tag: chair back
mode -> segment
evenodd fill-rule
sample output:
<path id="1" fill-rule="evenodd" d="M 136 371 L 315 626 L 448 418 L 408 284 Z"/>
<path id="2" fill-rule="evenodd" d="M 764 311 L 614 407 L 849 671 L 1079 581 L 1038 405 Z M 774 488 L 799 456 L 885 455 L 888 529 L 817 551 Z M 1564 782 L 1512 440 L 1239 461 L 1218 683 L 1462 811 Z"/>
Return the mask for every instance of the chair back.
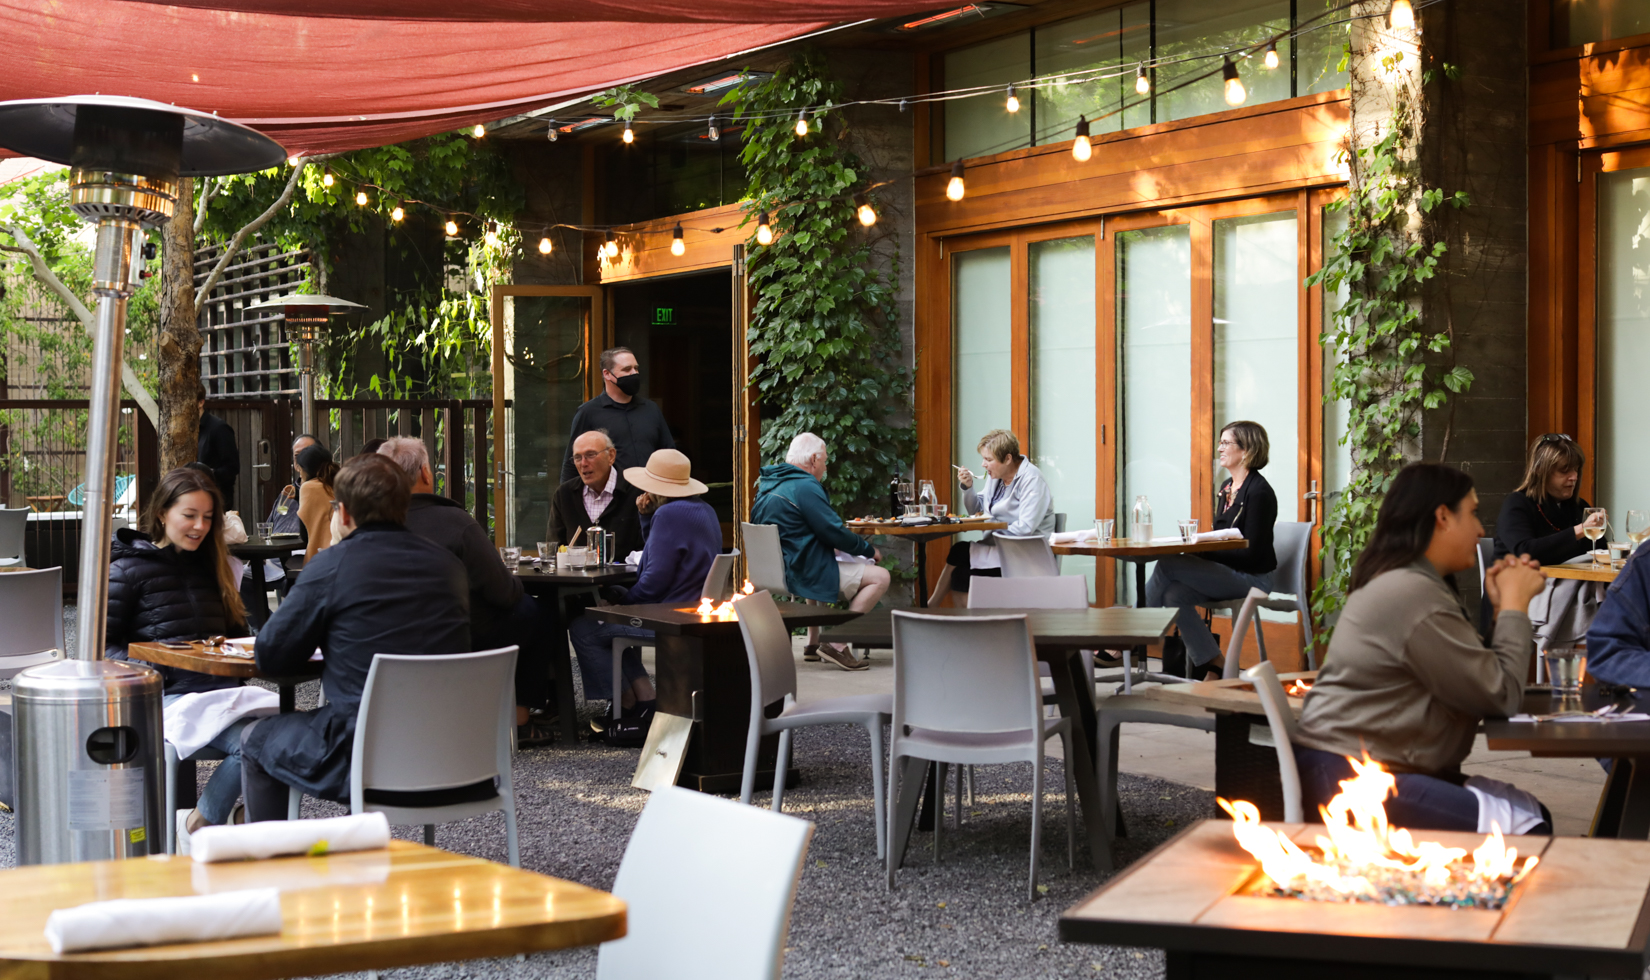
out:
<path id="1" fill-rule="evenodd" d="M 756 588 L 783 595 L 791 595 L 786 579 L 784 559 L 778 526 L 742 523 L 742 536 L 750 580 Z"/>
<path id="2" fill-rule="evenodd" d="M 1252 681 L 1261 702 L 1270 726 L 1278 760 L 1285 807 L 1284 822 L 1302 822 L 1301 784 L 1291 742 L 1298 725 L 1288 703 L 1287 696 L 1272 664 L 1268 660 L 1244 672 L 1244 676 Z"/>
<path id="3" fill-rule="evenodd" d="M 992 537 L 992 543 L 997 547 L 1002 568 L 1002 578 L 1055 577 L 1059 575 L 1059 568 L 1047 537 L 1042 535 L 1014 536 L 997 534 Z"/>
<path id="4" fill-rule="evenodd" d="M 1307 586 L 1307 568 L 1309 559 L 1312 525 L 1308 522 L 1280 522 L 1274 525 L 1274 548 L 1278 564 L 1274 582 L 1276 592 L 1293 595 L 1305 600 L 1311 592 Z"/>
<path id="5" fill-rule="evenodd" d="M 1478 537 L 1477 542 L 1477 568 L 1481 595 L 1484 594 L 1484 586 L 1487 568 L 1493 561 L 1494 537 Z M 0 552 L 1 557 L 4 552 Z"/>
<path id="6" fill-rule="evenodd" d="M 727 600 L 732 594 L 731 576 L 740 552 L 736 548 L 732 552 L 715 556 L 702 586 L 701 598 L 710 598 L 713 602 L 720 603 Z"/>
<path id="7" fill-rule="evenodd" d="M 1257 622 L 1258 611 L 1270 594 L 1258 588 L 1251 588 L 1242 605 L 1233 620 L 1231 633 L 1224 659 L 1223 679 L 1231 679 L 1237 677 L 1239 660 L 1248 628 Z M 1264 646 L 1259 647 L 1264 654 Z"/>
<path id="8" fill-rule="evenodd" d="M 0 639 L 0 658 L 36 654 L 64 647 L 62 578 L 62 567 L 56 566 L 45 569 L 0 573 Z"/>
<path id="9" fill-rule="evenodd" d="M 1074 575 L 1051 578 L 1005 578 L 985 577 L 971 578 L 968 596 L 968 609 L 1021 609 L 1025 608 L 1070 609 L 1088 608 L 1088 583 L 1084 576 Z"/>
<path id="10" fill-rule="evenodd" d="M 29 508 L 14 509 L 0 508 L 0 562 L 23 558 L 25 549 L 25 538 Z"/>
<path id="11" fill-rule="evenodd" d="M 779 980 L 790 916 L 813 827 L 809 821 L 678 787 L 654 789 L 633 832 L 611 891 L 627 903 L 627 936 L 599 947 L 597 980 L 647 980 L 667 976 L 677 980 Z"/>
<path id="12" fill-rule="evenodd" d="M 1066 529 L 1068 514 L 1063 512 L 1056 512 L 1054 515 L 1055 522 L 1054 533 L 1063 533 Z"/>
<path id="13" fill-rule="evenodd" d="M 466 786 L 510 771 L 511 735 L 515 719 L 514 676 L 518 647 L 511 646 L 482 652 L 426 656 L 378 654 L 373 658 L 358 709 L 351 767 L 352 810 L 364 813 L 364 790 L 421 791 Z"/>
<path id="14" fill-rule="evenodd" d="M 747 653 L 751 676 L 752 700 L 752 726 L 756 725 L 763 708 L 797 692 L 797 678 L 789 631 L 770 593 L 764 589 L 750 595 L 737 597 L 734 604 Z"/>
<path id="15" fill-rule="evenodd" d="M 896 734 L 907 726 L 953 732 L 992 733 L 1037 729 L 1041 724 L 1041 694 L 1029 623 L 1026 615 L 978 616 L 947 616 L 894 610 L 892 616 L 895 675 L 893 724 Z"/>

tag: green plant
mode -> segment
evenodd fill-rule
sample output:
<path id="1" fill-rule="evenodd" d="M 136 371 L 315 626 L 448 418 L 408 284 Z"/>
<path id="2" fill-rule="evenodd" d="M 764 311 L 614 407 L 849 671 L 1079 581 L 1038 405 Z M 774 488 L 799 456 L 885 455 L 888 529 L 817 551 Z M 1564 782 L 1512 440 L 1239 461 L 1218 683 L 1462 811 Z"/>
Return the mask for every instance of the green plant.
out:
<path id="1" fill-rule="evenodd" d="M 911 375 L 899 362 L 900 347 L 893 277 L 897 278 L 898 254 L 894 252 L 888 277 L 876 267 L 872 240 L 855 218 L 855 196 L 868 190 L 864 164 L 846 147 L 847 123 L 831 106 L 840 98 L 840 86 L 828 78 L 820 55 L 807 52 L 763 82 L 737 86 L 723 99 L 737 120 L 747 120 L 742 160 L 750 176 L 745 226 L 766 212 L 775 236 L 770 246 L 749 240 L 748 275 L 755 297 L 748 336 L 753 364 L 748 382 L 757 388 L 763 408 L 760 444 L 763 459 L 780 459 L 793 436 L 808 430 L 823 438 L 832 452 L 827 488 L 834 499 L 849 507 L 863 507 L 880 500 L 890 477 L 905 468 L 916 448 L 912 427 L 896 419 L 910 409 Z M 810 135 L 798 138 L 793 127 L 797 111 L 812 106 L 825 106 L 810 120 Z"/>

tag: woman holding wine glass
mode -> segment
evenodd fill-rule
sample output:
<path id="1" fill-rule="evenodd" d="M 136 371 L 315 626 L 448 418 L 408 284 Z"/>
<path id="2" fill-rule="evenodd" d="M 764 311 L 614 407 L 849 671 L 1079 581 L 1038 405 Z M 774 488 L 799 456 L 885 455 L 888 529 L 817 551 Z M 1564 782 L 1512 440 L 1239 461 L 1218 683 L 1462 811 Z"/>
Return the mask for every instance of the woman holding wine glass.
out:
<path id="1" fill-rule="evenodd" d="M 1504 499 L 1496 526 L 1495 558 L 1508 555 L 1529 556 L 1542 565 L 1557 565 L 1585 555 L 1606 531 L 1607 515 L 1604 509 L 1592 507 L 1576 492 L 1585 457 L 1570 435 L 1549 433 L 1538 438 L 1530 450 L 1524 482 Z"/>

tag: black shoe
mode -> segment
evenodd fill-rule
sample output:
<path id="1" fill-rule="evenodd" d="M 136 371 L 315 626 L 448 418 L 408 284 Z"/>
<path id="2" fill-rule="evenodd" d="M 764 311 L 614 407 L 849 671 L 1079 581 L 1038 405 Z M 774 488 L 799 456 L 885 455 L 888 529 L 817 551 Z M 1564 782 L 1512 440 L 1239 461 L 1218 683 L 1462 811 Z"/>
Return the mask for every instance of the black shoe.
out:
<path id="1" fill-rule="evenodd" d="M 517 748 L 524 748 L 537 747 L 551 744 L 554 739 L 554 729 L 531 721 L 527 724 L 517 726 Z"/>
<path id="2" fill-rule="evenodd" d="M 650 706 L 634 715 L 622 717 L 618 722 L 609 724 L 606 730 L 604 739 L 608 745 L 620 747 L 640 747 L 645 743 L 655 712 Z"/>

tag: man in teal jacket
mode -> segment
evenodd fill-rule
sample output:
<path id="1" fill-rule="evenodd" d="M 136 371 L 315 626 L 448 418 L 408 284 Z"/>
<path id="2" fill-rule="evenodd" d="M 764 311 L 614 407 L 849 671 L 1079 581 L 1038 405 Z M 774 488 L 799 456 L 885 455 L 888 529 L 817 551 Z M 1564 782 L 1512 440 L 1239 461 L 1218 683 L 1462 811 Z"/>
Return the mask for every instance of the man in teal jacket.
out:
<path id="1" fill-rule="evenodd" d="M 779 529 L 789 591 L 798 597 L 828 603 L 845 600 L 853 611 L 862 613 L 874 608 L 892 582 L 888 570 L 860 559 L 880 560 L 882 554 L 865 539 L 850 531 L 832 507 L 822 485 L 829 461 L 825 443 L 814 433 L 796 435 L 787 453 L 786 462 L 762 467 L 757 496 L 752 507 L 752 523 L 776 525 Z M 827 658 L 844 669 L 856 670 L 868 667 L 841 644 L 817 644 L 817 630 L 811 630 L 804 659 Z M 850 557 L 838 559 L 838 550 Z"/>

